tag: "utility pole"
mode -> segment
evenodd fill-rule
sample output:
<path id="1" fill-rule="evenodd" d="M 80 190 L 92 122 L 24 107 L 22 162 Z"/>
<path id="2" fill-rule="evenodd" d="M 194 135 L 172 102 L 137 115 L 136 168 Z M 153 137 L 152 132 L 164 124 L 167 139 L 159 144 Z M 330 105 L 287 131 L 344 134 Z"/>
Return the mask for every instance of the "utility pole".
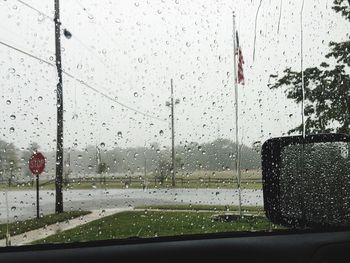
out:
<path id="1" fill-rule="evenodd" d="M 236 164 L 237 184 L 238 188 L 239 208 L 239 214 L 241 218 L 242 216 L 242 207 L 241 188 L 241 184 L 240 153 L 239 142 L 238 131 L 239 125 L 238 104 L 239 100 L 238 99 L 238 88 L 237 67 L 237 63 L 236 59 L 237 55 L 237 50 L 236 43 L 237 39 L 235 24 L 235 15 L 233 11 L 233 50 L 234 70 L 234 74 L 235 96 L 235 125 L 236 125 L 235 129 L 236 137 Z"/>
<path id="2" fill-rule="evenodd" d="M 175 177 L 176 173 L 175 164 L 175 137 L 174 118 L 174 105 L 180 103 L 180 99 L 176 99 L 174 103 L 174 97 L 173 92 L 174 94 L 173 87 L 173 79 L 171 79 L 171 95 L 170 102 L 168 101 L 166 102 L 166 106 L 171 107 L 171 131 L 172 149 L 172 172 L 172 185 L 174 188 L 175 184 Z"/>
<path id="3" fill-rule="evenodd" d="M 61 21 L 60 23 L 59 4 L 59 0 L 54 0 L 55 16 L 54 15 L 55 33 L 55 46 L 56 64 L 58 77 L 57 90 L 56 88 L 57 98 L 57 137 L 56 144 L 57 142 L 56 151 L 56 175 L 55 182 L 56 192 L 56 196 L 55 213 L 63 213 L 63 194 L 62 190 L 63 182 L 63 98 L 62 75 L 61 52 L 60 33 L 60 29 Z"/>
<path id="4" fill-rule="evenodd" d="M 173 87 L 173 79 L 171 79 L 171 120 L 172 144 L 172 186 L 175 187 L 175 147 L 174 143 L 175 139 L 174 122 L 174 104 Z"/>

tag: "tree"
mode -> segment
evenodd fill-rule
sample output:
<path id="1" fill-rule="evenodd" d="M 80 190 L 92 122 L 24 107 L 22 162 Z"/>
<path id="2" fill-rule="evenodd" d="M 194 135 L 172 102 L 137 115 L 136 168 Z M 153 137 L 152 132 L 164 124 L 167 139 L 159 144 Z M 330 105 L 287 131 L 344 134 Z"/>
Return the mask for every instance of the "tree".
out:
<path id="1" fill-rule="evenodd" d="M 1 180 L 8 179 L 10 184 L 12 179 L 14 175 L 15 170 L 18 168 L 18 158 L 16 149 L 13 143 L 8 143 L 4 141 L 0 140 L 0 178 Z"/>
<path id="2" fill-rule="evenodd" d="M 158 181 L 162 184 L 164 183 L 165 179 L 169 177 L 171 175 L 172 165 L 170 159 L 163 157 L 161 157 L 158 163 L 158 166 L 155 171 L 155 176 Z"/>
<path id="3" fill-rule="evenodd" d="M 108 169 L 107 164 L 103 162 L 99 163 L 98 166 L 97 173 L 100 174 L 106 173 Z"/>
<path id="4" fill-rule="evenodd" d="M 309 133 L 327 133 L 331 132 L 350 133 L 350 77 L 348 73 L 350 65 L 350 38 L 343 42 L 329 42 L 330 51 L 325 57 L 328 62 L 323 62 L 317 67 L 306 68 L 303 72 L 304 76 L 305 98 L 304 117 L 305 115 L 305 130 Z M 302 72 L 294 71 L 290 68 L 283 70 L 284 75 L 273 83 L 269 88 L 274 89 L 284 87 L 287 98 L 293 100 L 299 104 L 302 100 Z M 339 13 L 350 23 L 350 0 L 334 0 L 332 9 Z M 301 132 L 303 128 L 302 124 L 292 129 L 287 133 Z M 278 75 L 271 75 L 272 78 L 277 79 Z M 335 65 L 331 66 L 333 60 L 337 61 Z"/>

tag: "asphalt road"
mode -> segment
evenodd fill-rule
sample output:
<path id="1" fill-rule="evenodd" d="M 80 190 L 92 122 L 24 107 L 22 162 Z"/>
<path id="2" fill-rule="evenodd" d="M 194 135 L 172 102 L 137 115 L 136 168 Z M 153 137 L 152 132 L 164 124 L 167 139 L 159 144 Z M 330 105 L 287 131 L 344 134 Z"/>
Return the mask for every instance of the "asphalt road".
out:
<path id="1" fill-rule="evenodd" d="M 87 190 L 83 190 L 72 190 L 64 191 L 64 210 L 89 210 L 115 208 L 130 207 L 142 205 L 177 204 L 200 204 L 223 205 L 238 205 L 238 189 L 149 189 L 145 190 L 139 189 L 95 189 Z M 7 203 L 6 200 L 6 192 L 0 192 L 0 223 L 10 222 L 36 217 L 36 191 L 9 191 L 7 194 Z M 54 213 L 55 203 L 55 191 L 40 191 L 40 213 L 45 214 Z M 261 190 L 246 189 L 242 191 L 242 205 L 263 206 L 263 196 Z"/>

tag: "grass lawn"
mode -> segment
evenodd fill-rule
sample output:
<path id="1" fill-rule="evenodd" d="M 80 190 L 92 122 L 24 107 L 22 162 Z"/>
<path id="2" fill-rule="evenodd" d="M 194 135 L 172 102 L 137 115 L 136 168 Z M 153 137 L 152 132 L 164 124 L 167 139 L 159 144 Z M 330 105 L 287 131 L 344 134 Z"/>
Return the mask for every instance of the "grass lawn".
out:
<path id="1" fill-rule="evenodd" d="M 239 207 L 234 205 L 202 205 L 194 204 L 196 205 L 188 204 L 178 204 L 174 205 L 164 205 L 142 206 L 136 206 L 135 209 L 149 209 L 170 210 L 186 210 L 201 211 L 201 210 L 205 211 L 210 210 L 214 212 L 216 211 L 233 212 L 239 212 Z M 241 208 L 243 212 L 244 213 L 264 215 L 264 208 L 261 206 L 242 206 Z"/>
<path id="2" fill-rule="evenodd" d="M 97 240 L 120 239 L 132 237 L 139 237 L 143 238 L 152 237 L 181 235 L 192 234 L 226 232 L 239 231 L 269 231 L 280 227 L 273 225 L 264 217 L 258 216 L 254 217 L 248 216 L 234 222 L 222 222 L 214 221 L 211 216 L 218 213 L 212 212 L 206 212 L 162 211 L 145 211 L 128 211 L 109 216 L 86 224 L 73 229 L 61 232 L 41 240 L 35 241 L 33 244 L 50 243 L 80 242 Z"/>
<path id="3" fill-rule="evenodd" d="M 62 222 L 65 221 L 85 215 L 91 213 L 88 211 L 68 211 L 70 212 L 65 212 L 60 214 L 56 214 L 46 215 L 38 219 L 35 218 L 22 221 L 13 222 L 8 224 L 9 231 L 10 235 L 16 235 L 46 226 L 47 225 L 54 224 L 58 222 Z M 7 224 L 0 224 L 0 239 L 6 238 Z"/>

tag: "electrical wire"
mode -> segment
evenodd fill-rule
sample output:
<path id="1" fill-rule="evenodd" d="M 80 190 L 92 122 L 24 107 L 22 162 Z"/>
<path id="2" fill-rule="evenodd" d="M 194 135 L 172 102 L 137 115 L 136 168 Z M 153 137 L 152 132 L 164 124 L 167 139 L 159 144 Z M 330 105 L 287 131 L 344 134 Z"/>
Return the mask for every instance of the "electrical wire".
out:
<path id="1" fill-rule="evenodd" d="M 54 21 L 54 19 L 48 15 L 43 12 L 42 12 L 34 7 L 21 0 L 18 0 L 16 1 L 27 7 L 39 13 L 40 14 L 41 14 L 45 17 L 53 21 Z"/>
<path id="2" fill-rule="evenodd" d="M 111 70 L 109 66 L 98 56 L 87 46 L 84 43 L 81 39 L 77 37 L 75 33 L 73 35 L 72 33 L 72 38 L 75 40 L 82 46 L 92 54 L 99 62 L 109 70 Z M 48 15 L 41 11 L 29 4 L 21 0 L 17 0 L 17 2 L 37 12 L 52 21 L 54 21 L 54 18 Z M 64 26 L 64 25 L 61 21 L 61 25 Z M 113 75 L 115 74 L 113 71 Z M 110 73 L 112 73 L 111 71 Z"/>
<path id="3" fill-rule="evenodd" d="M 166 120 L 147 113 L 141 111 L 137 109 L 131 107 L 100 91 L 91 85 L 82 80 L 79 79 L 74 76 L 68 72 L 62 69 L 62 73 L 69 77 L 78 82 L 82 85 L 97 93 L 106 98 L 116 103 L 125 108 L 140 114 L 147 117 L 161 121 L 165 122 Z M 2 41 L 0 41 L 0 44 L 18 52 L 26 55 L 41 62 L 53 67 L 56 65 L 52 63 L 27 52 L 13 46 Z"/>

